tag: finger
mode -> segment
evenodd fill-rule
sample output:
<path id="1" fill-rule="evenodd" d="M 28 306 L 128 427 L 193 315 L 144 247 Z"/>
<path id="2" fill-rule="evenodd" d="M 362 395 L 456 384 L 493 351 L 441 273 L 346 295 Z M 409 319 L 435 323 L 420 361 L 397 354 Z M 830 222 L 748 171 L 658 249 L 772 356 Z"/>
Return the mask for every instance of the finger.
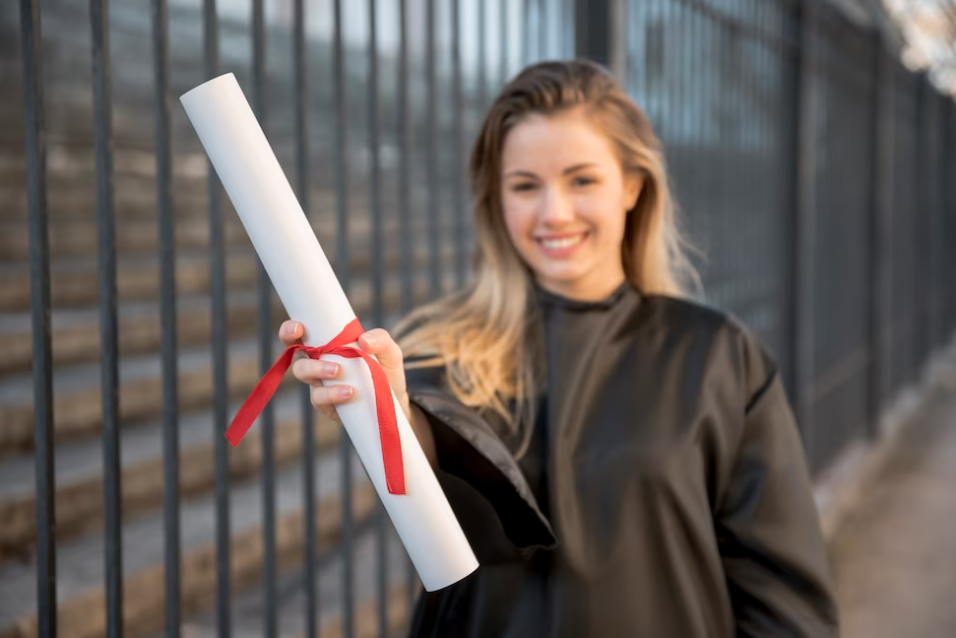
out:
<path id="1" fill-rule="evenodd" d="M 319 408 L 325 406 L 338 404 L 350 400 L 354 395 L 354 388 L 347 385 L 325 386 L 316 384 L 311 386 L 310 395 L 310 399 L 314 407 Z"/>
<path id="2" fill-rule="evenodd" d="M 358 344 L 366 353 L 375 355 L 379 362 L 386 371 L 403 369 L 403 356 L 400 348 L 386 330 L 378 328 L 364 333 L 359 337 Z"/>
<path id="3" fill-rule="evenodd" d="M 330 361 L 316 360 L 308 358 L 301 358 L 294 361 L 292 366 L 293 375 L 299 380 L 305 383 L 315 383 L 316 381 L 336 379 L 339 375 L 341 370 L 339 364 Z"/>
<path id="4" fill-rule="evenodd" d="M 301 337 L 304 332 L 303 324 L 290 320 L 286 320 L 281 325 L 279 331 L 279 337 L 281 342 L 287 347 L 295 344 Z"/>

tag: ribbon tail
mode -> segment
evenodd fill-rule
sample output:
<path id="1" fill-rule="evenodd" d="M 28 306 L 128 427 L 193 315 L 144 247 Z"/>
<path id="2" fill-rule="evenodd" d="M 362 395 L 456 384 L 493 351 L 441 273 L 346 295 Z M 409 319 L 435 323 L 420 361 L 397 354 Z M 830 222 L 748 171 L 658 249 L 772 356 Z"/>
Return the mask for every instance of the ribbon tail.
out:
<path id="1" fill-rule="evenodd" d="M 389 493 L 396 495 L 406 495 L 406 489 L 403 454 L 393 396 L 385 373 L 380 364 L 363 354 L 371 372 L 376 393 L 376 407 L 379 425 L 379 430 L 386 482 Z"/>
<path id="2" fill-rule="evenodd" d="M 292 355 L 303 346 L 296 345 L 288 347 L 266 374 L 261 378 L 240 408 L 224 435 L 234 447 L 239 444 L 254 422 L 274 394 L 291 364 Z"/>

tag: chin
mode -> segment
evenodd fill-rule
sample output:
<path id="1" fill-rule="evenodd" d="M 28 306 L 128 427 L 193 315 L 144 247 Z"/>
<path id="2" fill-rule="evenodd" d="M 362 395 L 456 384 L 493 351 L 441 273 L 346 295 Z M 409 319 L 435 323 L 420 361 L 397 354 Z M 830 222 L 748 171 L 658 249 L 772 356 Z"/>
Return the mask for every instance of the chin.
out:
<path id="1" fill-rule="evenodd" d="M 577 286 L 584 279 L 581 273 L 572 273 L 565 270 L 558 271 L 541 269 L 534 272 L 539 281 L 543 281 L 565 288 L 571 288 Z"/>

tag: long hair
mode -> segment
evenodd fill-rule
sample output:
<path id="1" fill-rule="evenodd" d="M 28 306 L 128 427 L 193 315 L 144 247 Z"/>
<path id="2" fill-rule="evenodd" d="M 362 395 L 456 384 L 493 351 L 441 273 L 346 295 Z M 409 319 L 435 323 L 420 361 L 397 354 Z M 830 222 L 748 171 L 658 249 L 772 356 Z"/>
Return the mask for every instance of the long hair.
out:
<path id="1" fill-rule="evenodd" d="M 661 146 L 646 116 L 606 69 L 590 61 L 546 61 L 526 68 L 504 87 L 490 108 L 471 152 L 469 171 L 474 200 L 473 212 L 478 249 L 474 262 L 475 278 L 467 288 L 417 309 L 395 328 L 404 356 L 416 360 L 410 367 L 445 365 L 450 389 L 463 404 L 498 414 L 508 430 L 522 442 L 515 453 L 518 458 L 525 452 L 533 424 L 540 343 L 534 325 L 536 316 L 531 273 L 512 244 L 504 221 L 501 198 L 501 156 L 505 138 L 515 125 L 531 114 L 552 115 L 581 106 L 593 125 L 609 139 L 625 174 L 641 174 L 645 180 L 636 204 L 627 214 L 620 258 L 628 281 L 641 292 L 679 296 L 684 294 L 683 283 L 697 278 L 684 250 L 685 245 L 678 228 Z"/>

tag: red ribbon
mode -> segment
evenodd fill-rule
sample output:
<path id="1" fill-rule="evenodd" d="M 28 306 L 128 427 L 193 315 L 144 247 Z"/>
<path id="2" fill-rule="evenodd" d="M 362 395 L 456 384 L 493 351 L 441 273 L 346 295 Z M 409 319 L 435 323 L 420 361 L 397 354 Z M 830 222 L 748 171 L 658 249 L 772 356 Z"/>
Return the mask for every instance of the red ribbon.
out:
<path id="1" fill-rule="evenodd" d="M 275 392 L 291 364 L 295 352 L 301 350 L 314 360 L 325 354 L 332 354 L 348 358 L 363 358 L 369 367 L 374 384 L 376 405 L 386 482 L 390 494 L 405 495 L 405 478 L 401 443 L 391 390 L 384 371 L 378 362 L 357 348 L 347 345 L 355 342 L 364 331 L 357 317 L 345 327 L 342 332 L 325 346 L 311 347 L 299 344 L 288 347 L 268 372 L 262 377 L 241 407 L 224 435 L 233 446 L 237 446 Z"/>

